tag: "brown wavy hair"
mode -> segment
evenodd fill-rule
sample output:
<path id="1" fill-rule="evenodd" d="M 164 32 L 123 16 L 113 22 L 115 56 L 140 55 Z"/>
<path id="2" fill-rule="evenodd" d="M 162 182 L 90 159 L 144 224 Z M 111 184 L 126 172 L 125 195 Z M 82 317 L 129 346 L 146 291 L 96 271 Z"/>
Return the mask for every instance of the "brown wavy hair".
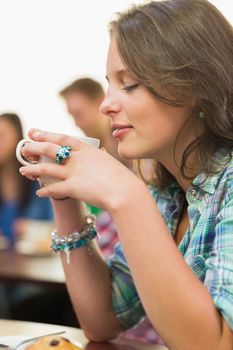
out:
<path id="1" fill-rule="evenodd" d="M 27 205 L 31 195 L 33 188 L 32 182 L 28 179 L 20 174 L 18 169 L 22 166 L 17 159 L 15 153 L 12 156 L 12 161 L 14 165 L 14 169 L 17 177 L 18 177 L 19 189 L 19 202 L 20 208 L 24 208 Z M 23 129 L 20 117 L 17 114 L 13 113 L 4 113 L 0 114 L 0 119 L 3 120 L 7 121 L 15 130 L 17 134 L 17 140 L 16 138 L 15 148 L 17 144 L 24 136 L 23 133 Z M 2 195 L 2 189 L 0 185 L 0 206 L 3 200 Z M 5 165 L 1 165 L 0 168 L 0 175 L 4 166 Z"/>
<path id="2" fill-rule="evenodd" d="M 177 106 L 183 106 L 196 101 L 191 117 L 198 116 L 200 112 L 204 113 L 203 125 L 205 130 L 202 135 L 189 144 L 183 154 L 180 170 L 182 175 L 187 178 L 185 174 L 187 160 L 191 153 L 195 150 L 198 156 L 199 170 L 209 175 L 215 173 L 220 166 L 212 158 L 219 147 L 229 148 L 229 160 L 233 144 L 233 30 L 231 25 L 214 5 L 205 0 L 163 0 L 161 1 L 153 1 L 144 5 L 134 6 L 125 12 L 116 14 L 116 18 L 109 25 L 110 35 L 116 39 L 118 50 L 124 64 L 138 81 L 142 84 L 158 99 L 169 105 Z M 157 162 L 156 167 L 156 184 L 161 188 L 165 187 L 174 177 L 165 169 L 161 163 Z M 178 134 L 177 140 L 181 132 L 185 132 L 185 124 Z"/>

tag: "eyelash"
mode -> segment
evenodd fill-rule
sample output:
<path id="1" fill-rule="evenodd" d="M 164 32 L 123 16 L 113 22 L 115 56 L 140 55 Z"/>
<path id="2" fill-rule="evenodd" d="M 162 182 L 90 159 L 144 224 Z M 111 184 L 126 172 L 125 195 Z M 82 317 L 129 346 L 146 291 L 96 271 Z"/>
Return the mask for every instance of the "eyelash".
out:
<path id="1" fill-rule="evenodd" d="M 123 90 L 127 92 L 130 92 L 135 89 L 139 86 L 138 82 L 137 84 L 126 86 L 121 90 Z"/>

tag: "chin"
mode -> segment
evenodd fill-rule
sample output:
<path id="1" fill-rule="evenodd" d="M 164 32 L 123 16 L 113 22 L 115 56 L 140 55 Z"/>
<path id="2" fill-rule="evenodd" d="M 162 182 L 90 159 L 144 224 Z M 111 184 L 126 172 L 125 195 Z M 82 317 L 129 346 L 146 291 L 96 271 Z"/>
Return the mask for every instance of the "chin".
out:
<path id="1" fill-rule="evenodd" d="M 118 146 L 118 152 L 121 157 L 126 160 L 143 159 L 144 157 L 145 156 L 141 152 L 134 148 L 126 147 L 121 147 L 120 143 Z"/>

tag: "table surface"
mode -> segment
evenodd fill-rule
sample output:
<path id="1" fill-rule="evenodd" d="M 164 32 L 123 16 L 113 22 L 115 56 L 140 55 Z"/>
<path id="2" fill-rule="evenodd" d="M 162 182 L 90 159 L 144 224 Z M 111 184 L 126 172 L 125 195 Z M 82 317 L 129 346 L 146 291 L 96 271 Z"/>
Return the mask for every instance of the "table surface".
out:
<path id="1" fill-rule="evenodd" d="M 80 342 L 83 348 L 87 350 L 168 350 L 166 347 L 159 345 L 144 344 L 140 342 L 131 341 L 127 340 L 119 339 L 111 343 L 104 343 L 100 344 L 87 342 L 88 341 L 83 332 L 79 329 L 68 327 L 55 325 L 38 323 L 21 321 L 4 320 L 0 320 L 0 336 L 17 336 L 17 335 L 30 337 L 43 335 L 48 333 L 57 332 L 61 330 L 66 331 L 65 336 L 71 340 Z"/>
<path id="2" fill-rule="evenodd" d="M 17 253 L 13 251 L 0 251 L 0 281 L 17 282 L 31 282 L 36 283 L 36 282 L 49 285 L 60 285 L 64 286 L 65 280 L 64 274 L 61 262 L 59 255 L 52 255 L 38 256 L 34 256 L 22 255 Z"/>

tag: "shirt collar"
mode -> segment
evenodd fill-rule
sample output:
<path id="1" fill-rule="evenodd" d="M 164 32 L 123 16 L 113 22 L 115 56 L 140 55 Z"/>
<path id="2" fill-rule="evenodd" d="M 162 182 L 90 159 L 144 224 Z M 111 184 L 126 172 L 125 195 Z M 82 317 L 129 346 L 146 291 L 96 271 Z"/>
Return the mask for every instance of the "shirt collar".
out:
<path id="1" fill-rule="evenodd" d="M 186 197 L 190 198 L 189 194 L 195 191 L 197 199 L 201 199 L 205 193 L 212 195 L 215 191 L 218 184 L 221 178 L 221 175 L 225 168 L 227 163 L 231 160 L 230 153 L 233 159 L 233 152 L 230 152 L 229 149 L 224 148 L 220 148 L 214 155 L 212 159 L 218 164 L 219 164 L 219 168 L 216 173 L 208 176 L 204 173 L 200 173 L 192 182 L 191 187 L 187 190 Z M 174 200 L 175 197 L 180 198 L 183 192 L 181 188 L 178 183 L 174 181 L 170 183 L 167 187 L 160 192 L 160 197 L 161 197 L 167 200 Z M 154 188 L 152 185 L 152 189 Z"/>
<path id="2" fill-rule="evenodd" d="M 200 189 L 205 192 L 210 194 L 214 193 L 219 182 L 221 177 L 221 175 L 225 168 L 227 163 L 231 160 L 229 150 L 225 148 L 222 148 L 217 151 L 213 157 L 213 161 L 216 161 L 217 164 L 219 164 L 219 168 L 217 169 L 216 173 L 208 176 L 204 173 L 199 174 L 193 181 L 191 186 L 196 188 L 196 190 Z"/>

